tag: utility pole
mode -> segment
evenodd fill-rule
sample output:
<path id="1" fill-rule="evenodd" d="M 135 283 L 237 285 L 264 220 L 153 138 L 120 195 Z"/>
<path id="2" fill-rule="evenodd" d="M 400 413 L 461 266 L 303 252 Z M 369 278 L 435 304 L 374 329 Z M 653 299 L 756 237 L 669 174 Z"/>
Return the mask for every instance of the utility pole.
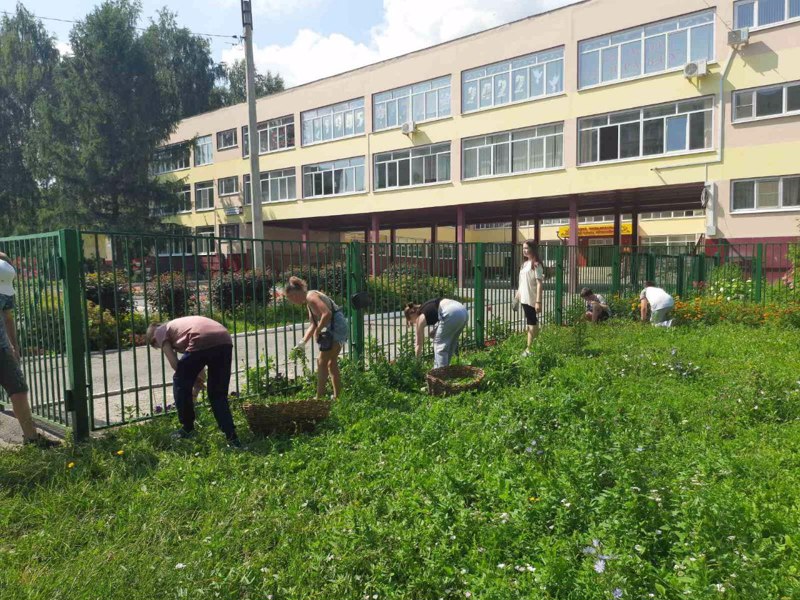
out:
<path id="1" fill-rule="evenodd" d="M 255 72 L 252 35 L 253 27 L 253 22 L 251 0 L 241 0 L 241 8 L 245 47 L 247 100 L 248 106 L 248 131 L 249 143 L 252 229 L 254 269 L 263 272 L 264 252 L 263 244 L 264 234 L 264 225 L 262 209 L 262 197 L 260 181 L 259 153 L 255 85 Z"/>

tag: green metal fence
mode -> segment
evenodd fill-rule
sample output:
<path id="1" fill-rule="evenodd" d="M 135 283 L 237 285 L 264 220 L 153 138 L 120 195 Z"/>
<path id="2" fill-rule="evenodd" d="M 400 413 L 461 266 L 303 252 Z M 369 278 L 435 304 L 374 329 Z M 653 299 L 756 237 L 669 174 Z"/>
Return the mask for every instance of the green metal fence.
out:
<path id="1" fill-rule="evenodd" d="M 367 367 L 379 354 L 392 361 L 413 343 L 402 313 L 403 304 L 443 296 L 458 298 L 469 308 L 470 321 L 461 338 L 462 347 L 481 348 L 524 329 L 524 314 L 512 310 L 521 264 L 521 249 L 508 244 L 476 243 L 397 244 L 350 242 L 255 241 L 238 237 L 190 235 L 139 235 L 68 230 L 40 235 L 0 239 L 0 249 L 9 254 L 18 270 L 16 315 L 24 370 L 30 384 L 33 409 L 36 417 L 74 430 L 78 440 L 90 432 L 172 412 L 171 370 L 160 352 L 144 345 L 147 325 L 190 314 L 204 314 L 225 324 L 235 338 L 232 393 L 240 398 L 269 392 L 316 368 L 313 344 L 304 359 L 292 352 L 309 324 L 304 308 L 291 305 L 283 296 L 284 284 L 292 274 L 306 279 L 311 287 L 328 293 L 346 312 L 352 332 L 343 353 Z M 542 254 L 545 271 L 541 324 L 563 324 L 582 287 L 622 298 L 636 297 L 647 279 L 683 298 L 719 294 L 754 303 L 796 299 L 795 265 L 800 255 L 796 244 L 777 244 L 723 245 L 703 253 L 666 247 L 548 246 Z M 358 292 L 368 292 L 370 306 L 356 311 L 348 300 Z M 263 256 L 263 271 L 253 273 L 254 256 Z"/>

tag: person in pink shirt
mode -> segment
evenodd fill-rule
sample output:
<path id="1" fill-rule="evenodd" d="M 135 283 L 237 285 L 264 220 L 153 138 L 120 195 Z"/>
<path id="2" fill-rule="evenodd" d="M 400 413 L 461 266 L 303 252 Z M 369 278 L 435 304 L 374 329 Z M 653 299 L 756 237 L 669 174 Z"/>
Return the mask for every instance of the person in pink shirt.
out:
<path id="1" fill-rule="evenodd" d="M 177 438 L 193 437 L 195 418 L 194 399 L 204 383 L 203 369 L 208 368 L 208 380 L 206 385 L 213 414 L 221 431 L 225 434 L 229 446 L 239 448 L 241 444 L 237 436 L 228 400 L 231 371 L 233 343 L 230 333 L 223 325 L 211 319 L 200 316 L 189 316 L 172 320 L 164 324 L 155 323 L 149 326 L 146 335 L 147 344 L 155 348 L 160 348 L 175 371 L 173 385 L 175 404 L 182 427 L 173 435 Z M 176 353 L 183 354 L 179 360 Z"/>

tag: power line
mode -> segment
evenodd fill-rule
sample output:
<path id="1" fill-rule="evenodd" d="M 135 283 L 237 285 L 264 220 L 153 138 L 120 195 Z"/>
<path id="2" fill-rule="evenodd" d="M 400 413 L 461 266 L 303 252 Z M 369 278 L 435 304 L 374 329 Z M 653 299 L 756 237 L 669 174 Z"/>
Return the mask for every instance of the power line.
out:
<path id="1" fill-rule="evenodd" d="M 243 36 L 235 35 L 215 34 L 190 31 L 192 35 L 204 37 L 211 37 L 231 39 L 241 40 Z M 37 19 L 51 21 L 75 24 L 81 22 L 76 20 L 42 16 L 36 15 L 31 13 L 31 16 Z M 7 11 L 0 11 L 0 13 L 10 16 L 15 16 L 15 14 Z M 133 28 L 139 31 L 147 31 L 149 28 L 135 27 Z"/>

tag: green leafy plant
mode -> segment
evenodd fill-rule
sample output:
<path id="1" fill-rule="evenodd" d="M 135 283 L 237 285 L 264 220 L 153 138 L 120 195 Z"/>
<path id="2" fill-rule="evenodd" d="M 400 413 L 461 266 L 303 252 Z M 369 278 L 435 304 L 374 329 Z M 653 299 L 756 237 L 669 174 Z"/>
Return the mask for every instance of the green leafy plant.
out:
<path id="1" fill-rule="evenodd" d="M 195 313 L 199 307 L 197 294 L 192 281 L 185 281 L 182 273 L 165 273 L 148 285 L 146 295 L 146 300 L 151 316 L 160 320 L 168 320 Z"/>
<path id="2" fill-rule="evenodd" d="M 124 271 L 119 270 L 114 272 L 103 271 L 85 274 L 84 291 L 85 299 L 114 314 L 126 313 L 129 309 L 131 301 L 129 282 L 127 276 Z"/>
<path id="3" fill-rule="evenodd" d="M 238 308 L 243 305 L 256 304 L 265 305 L 269 303 L 272 295 L 273 279 L 270 272 L 244 271 L 246 272 L 229 272 L 217 275 L 212 278 L 210 289 L 210 299 L 215 309 L 229 310 Z"/>

